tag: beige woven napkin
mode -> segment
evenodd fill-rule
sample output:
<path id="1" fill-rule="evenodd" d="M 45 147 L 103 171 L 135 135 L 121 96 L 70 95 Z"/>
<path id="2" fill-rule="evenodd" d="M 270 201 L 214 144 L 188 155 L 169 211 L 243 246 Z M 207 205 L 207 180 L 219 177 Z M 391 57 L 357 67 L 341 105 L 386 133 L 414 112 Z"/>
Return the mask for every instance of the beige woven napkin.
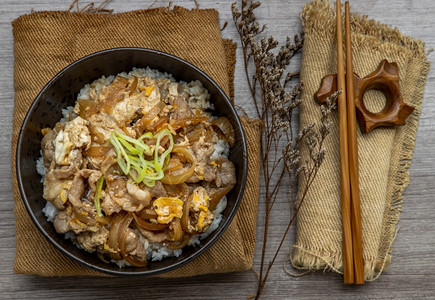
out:
<path id="1" fill-rule="evenodd" d="M 197 9 L 189 10 L 179 7 L 172 9 L 162 8 L 114 14 L 93 13 L 41 12 L 23 16 L 13 21 L 14 49 L 15 62 L 14 71 L 15 104 L 13 121 L 12 158 L 13 187 L 15 203 L 16 232 L 17 244 L 14 268 L 15 273 L 37 274 L 45 276 L 64 275 L 103 275 L 80 265 L 60 253 L 42 236 L 32 222 L 25 209 L 17 185 L 15 163 L 16 142 L 23 119 L 32 101 L 47 82 L 58 72 L 72 62 L 88 54 L 104 49 L 116 47 L 146 47 L 168 52 L 189 61 L 203 70 L 215 80 L 227 94 L 232 95 L 233 78 L 236 45 L 230 40 L 222 40 L 219 26 L 218 11 L 209 9 Z M 244 270 L 251 268 L 255 242 L 255 236 L 259 183 L 260 121 L 242 118 L 242 123 L 246 133 L 249 159 L 249 172 L 244 196 L 238 212 L 230 225 L 218 241 L 198 258 L 183 267 L 159 276 L 168 277 L 179 277 L 210 273 L 219 273 Z"/>
<path id="2" fill-rule="evenodd" d="M 390 261 L 391 249 L 401 209 L 402 195 L 410 180 L 408 172 L 413 152 L 426 79 L 429 69 L 429 65 L 423 43 L 402 35 L 399 31 L 354 13 L 351 17 L 352 35 L 352 50 L 354 71 L 362 77 L 366 76 L 377 68 L 382 59 L 398 62 L 401 92 L 405 102 L 415 107 L 405 126 L 382 128 L 378 128 L 363 136 L 358 129 L 359 163 L 362 218 L 363 255 L 365 266 L 365 279 L 372 280 L 379 274 L 376 270 L 382 270 Z M 291 260 L 295 267 L 312 270 L 327 269 L 340 272 L 342 265 L 342 230 L 339 185 L 339 165 L 338 126 L 337 115 L 334 113 L 332 131 L 325 144 L 327 151 L 326 159 L 319 172 L 298 215 L 297 238 Z M 304 84 L 303 99 L 300 118 L 300 127 L 303 128 L 313 121 L 320 119 L 320 110 L 312 97 L 319 87 L 323 76 L 336 72 L 335 15 L 329 2 L 315 1 L 305 5 L 302 13 L 305 41 L 301 69 L 301 79 Z M 383 108 L 385 101 L 381 93 L 377 91 L 368 91 L 364 97 L 366 106 L 372 111 L 379 111 Z M 305 158 L 308 152 L 302 151 Z"/>

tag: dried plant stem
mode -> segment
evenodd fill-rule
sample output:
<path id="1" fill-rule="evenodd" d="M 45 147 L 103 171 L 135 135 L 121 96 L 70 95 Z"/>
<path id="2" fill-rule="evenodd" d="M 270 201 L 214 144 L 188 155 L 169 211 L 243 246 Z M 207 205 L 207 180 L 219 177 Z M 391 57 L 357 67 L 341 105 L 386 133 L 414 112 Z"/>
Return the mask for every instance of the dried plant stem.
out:
<path id="1" fill-rule="evenodd" d="M 272 267 L 282 247 L 286 237 L 298 213 L 305 198 L 309 188 L 316 174 L 318 169 L 314 170 L 313 168 L 314 174 L 311 172 L 309 176 L 310 178 L 309 182 L 311 182 L 305 186 L 304 191 L 299 204 L 297 207 L 296 211 L 292 216 L 280 241 L 279 246 L 278 246 L 272 259 L 269 263 L 264 277 L 260 282 L 257 289 L 257 295 L 260 296 L 263 290 L 269 275 Z M 261 279 L 261 274 L 260 277 Z"/>
<path id="2" fill-rule="evenodd" d="M 300 200 L 297 206 L 296 210 L 294 214 L 291 213 L 291 217 L 289 222 L 287 225 L 286 229 L 283 234 L 279 244 L 277 248 L 271 261 L 269 263 L 263 280 L 260 274 L 260 282 L 258 286 L 257 293 L 258 296 L 261 295 L 273 265 L 284 243 L 286 237 L 293 223 L 296 218 L 301 207 L 306 197 L 307 193 L 313 182 L 318 172 L 319 168 L 311 167 L 307 177 L 307 173 L 303 174 L 305 183 L 304 189 Z M 323 147 L 324 137 L 319 142 L 319 148 Z M 292 177 L 293 172 L 289 172 L 290 177 Z M 274 187 L 279 188 L 280 184 L 278 184 Z M 291 207 L 294 202 L 290 200 Z M 279 182 L 283 179 L 280 177 Z"/>
<path id="3" fill-rule="evenodd" d="M 251 95 L 254 95 L 253 101 L 256 109 L 257 115 L 260 115 L 260 113 L 257 102 L 256 98 L 256 93 L 252 83 L 251 82 L 248 68 L 249 64 L 248 63 L 248 59 L 247 48 L 245 47 L 242 48 L 243 54 L 244 64 L 244 68 L 247 79 L 248 84 Z M 242 33 L 239 31 L 238 31 L 240 39 L 242 40 L 243 38 Z"/>
<path id="4" fill-rule="evenodd" d="M 303 36 L 295 36 L 292 44 L 289 37 L 282 46 L 278 48 L 278 42 L 271 36 L 267 38 L 260 38 L 260 34 L 265 30 L 265 26 L 260 27 L 253 11 L 260 6 L 260 2 L 256 1 L 241 0 L 240 9 L 237 3 L 233 3 L 232 8 L 233 19 L 240 38 L 243 54 L 244 68 L 248 84 L 258 117 L 264 124 L 261 139 L 261 156 L 265 193 L 264 208 L 265 216 L 262 242 L 261 259 L 259 269 L 257 291 L 255 296 L 256 300 L 261 296 L 273 266 L 284 244 L 287 235 L 297 215 L 311 185 L 324 159 L 323 141 L 329 132 L 330 123 L 328 117 L 333 107 L 331 100 L 326 106 L 321 108 L 322 115 L 318 129 L 313 123 L 302 129 L 297 135 L 293 133 L 292 122 L 292 116 L 302 101 L 299 96 L 302 89 L 302 83 L 290 85 L 290 82 L 298 76 L 299 72 L 287 72 L 286 69 L 290 64 L 291 59 L 303 48 Z M 289 221 L 282 235 L 277 248 L 272 250 L 272 259 L 267 262 L 268 246 L 271 216 L 275 213 L 274 206 L 280 194 L 282 182 L 290 182 L 290 190 L 287 194 L 290 205 L 290 211 Z M 301 187 L 302 195 L 297 204 L 294 182 L 296 176 L 303 180 Z M 301 161 L 300 152 L 303 146 L 309 158 L 307 161 Z M 250 74 L 250 65 L 255 68 L 254 74 Z"/>

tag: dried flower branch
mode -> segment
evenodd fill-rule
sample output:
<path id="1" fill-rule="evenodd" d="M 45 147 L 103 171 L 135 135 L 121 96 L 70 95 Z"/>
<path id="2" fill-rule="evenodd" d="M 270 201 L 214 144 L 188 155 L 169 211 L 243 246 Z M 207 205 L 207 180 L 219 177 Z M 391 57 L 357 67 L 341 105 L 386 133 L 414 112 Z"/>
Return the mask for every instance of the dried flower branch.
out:
<path id="1" fill-rule="evenodd" d="M 303 48 L 303 36 L 295 35 L 293 42 L 287 37 L 285 44 L 278 48 L 279 42 L 271 36 L 267 38 L 261 38 L 266 26 L 262 26 L 257 22 L 254 10 L 262 4 L 258 1 L 242 0 L 240 6 L 236 2 L 232 4 L 232 13 L 234 22 L 240 37 L 243 54 L 245 71 L 249 87 L 258 117 L 262 120 L 264 125 L 261 140 L 261 153 L 263 176 L 265 183 L 265 219 L 260 269 L 258 273 L 258 284 L 255 298 L 259 298 L 263 290 L 273 265 L 281 249 L 290 228 L 325 157 L 325 151 L 323 144 L 331 125 L 328 118 L 334 105 L 332 104 L 338 93 L 333 95 L 326 105 L 321 108 L 322 116 L 318 127 L 314 123 L 304 128 L 295 136 L 292 124 L 292 118 L 301 102 L 300 94 L 302 90 L 302 83 L 297 83 L 290 87 L 291 83 L 300 74 L 286 71 L 292 59 Z M 266 265 L 266 253 L 268 249 L 268 242 L 269 224 L 273 207 L 279 193 L 280 187 L 284 180 L 289 180 L 291 190 L 287 193 L 290 204 L 290 218 L 279 244 L 271 260 Z M 296 205 L 296 198 L 295 179 L 297 175 L 303 182 L 302 195 Z M 309 154 L 307 161 L 301 161 L 300 150 L 304 144 Z M 250 64 L 255 67 L 255 72 L 250 75 L 249 68 Z"/>

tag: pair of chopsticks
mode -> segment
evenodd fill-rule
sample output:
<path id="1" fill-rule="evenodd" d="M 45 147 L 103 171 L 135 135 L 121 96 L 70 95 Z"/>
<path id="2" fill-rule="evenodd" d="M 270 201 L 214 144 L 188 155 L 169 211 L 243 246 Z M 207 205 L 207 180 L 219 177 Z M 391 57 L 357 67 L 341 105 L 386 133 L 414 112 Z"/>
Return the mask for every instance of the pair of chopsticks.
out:
<path id="1" fill-rule="evenodd" d="M 343 49 L 342 24 L 342 10 L 340 0 L 337 0 L 336 7 L 337 11 L 336 15 L 337 19 L 337 89 L 342 91 L 338 98 L 339 132 L 340 156 L 340 184 L 343 232 L 343 265 L 344 283 L 349 284 L 364 284 L 364 268 L 362 254 L 362 242 L 361 219 L 358 168 L 358 153 L 355 104 L 354 95 L 353 72 L 351 45 L 350 15 L 349 2 L 345 2 L 345 35 L 346 57 L 346 74 L 345 76 Z"/>

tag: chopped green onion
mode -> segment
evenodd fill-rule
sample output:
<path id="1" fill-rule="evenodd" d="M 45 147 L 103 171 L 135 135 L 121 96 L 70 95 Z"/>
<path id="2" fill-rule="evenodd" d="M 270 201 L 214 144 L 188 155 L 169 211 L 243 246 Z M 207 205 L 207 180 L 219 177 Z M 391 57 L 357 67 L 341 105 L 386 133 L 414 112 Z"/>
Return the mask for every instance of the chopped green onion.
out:
<path id="1" fill-rule="evenodd" d="M 143 143 L 142 139 L 146 137 L 153 138 L 152 133 L 147 133 L 143 135 L 138 139 L 134 139 L 128 136 L 118 132 L 115 134 L 119 137 L 119 141 L 123 143 L 127 149 L 129 151 L 133 154 L 139 154 L 140 151 L 144 151 L 146 155 L 150 155 L 152 154 L 150 149 L 148 145 L 144 143 Z M 131 143 L 135 146 L 133 147 L 128 143 Z"/>
<path id="2" fill-rule="evenodd" d="M 173 137 L 171 133 L 168 129 L 164 129 L 154 136 L 151 132 L 146 133 L 137 139 L 132 138 L 119 132 L 112 132 L 109 141 L 113 146 L 117 155 L 118 164 L 126 176 L 129 175 L 137 183 L 142 182 L 151 188 L 155 185 L 155 181 L 160 180 L 164 177 L 164 171 L 169 163 L 170 154 L 174 145 Z M 169 147 L 159 156 L 160 141 L 167 135 L 169 139 Z M 155 150 L 153 155 L 150 147 L 142 140 L 156 138 Z M 154 160 L 150 161 L 145 159 L 144 155 L 149 156 L 154 155 Z"/>
<path id="3" fill-rule="evenodd" d="M 121 145 L 119 141 L 116 137 L 114 133 L 112 133 L 110 138 L 109 140 L 114 147 L 117 154 L 117 158 L 118 164 L 126 176 L 129 172 L 130 168 L 130 162 L 126 153 L 123 146 Z"/>
<path id="4" fill-rule="evenodd" d="M 103 215 L 101 211 L 101 207 L 100 200 L 101 193 L 103 186 L 104 180 L 104 176 L 102 176 L 97 180 L 96 185 L 96 191 L 94 199 L 94 203 L 97 213 L 98 217 L 103 217 Z"/>
<path id="5" fill-rule="evenodd" d="M 149 187 L 153 187 L 155 186 L 155 182 L 157 181 L 144 179 L 143 183 L 144 181 L 144 185 L 145 184 Z"/>
<path id="6" fill-rule="evenodd" d="M 153 134 L 150 132 L 148 132 L 144 134 L 136 140 L 140 141 L 145 138 L 151 139 L 153 138 Z"/>
<path id="7" fill-rule="evenodd" d="M 123 138 L 119 138 L 121 139 L 118 139 L 121 144 L 131 153 L 135 155 L 137 155 L 141 152 L 138 149 L 132 146 L 131 145 L 131 144 L 124 139 Z"/>
<path id="8" fill-rule="evenodd" d="M 173 148 L 173 144 L 174 144 L 172 135 L 168 129 L 161 130 L 156 136 L 157 141 L 156 142 L 155 160 L 156 170 L 162 170 L 164 162 L 167 156 L 169 155 Z M 170 144 L 167 150 L 163 152 L 161 156 L 159 158 L 158 153 L 158 149 L 160 145 L 161 140 L 164 136 L 168 136 L 170 141 Z"/>

